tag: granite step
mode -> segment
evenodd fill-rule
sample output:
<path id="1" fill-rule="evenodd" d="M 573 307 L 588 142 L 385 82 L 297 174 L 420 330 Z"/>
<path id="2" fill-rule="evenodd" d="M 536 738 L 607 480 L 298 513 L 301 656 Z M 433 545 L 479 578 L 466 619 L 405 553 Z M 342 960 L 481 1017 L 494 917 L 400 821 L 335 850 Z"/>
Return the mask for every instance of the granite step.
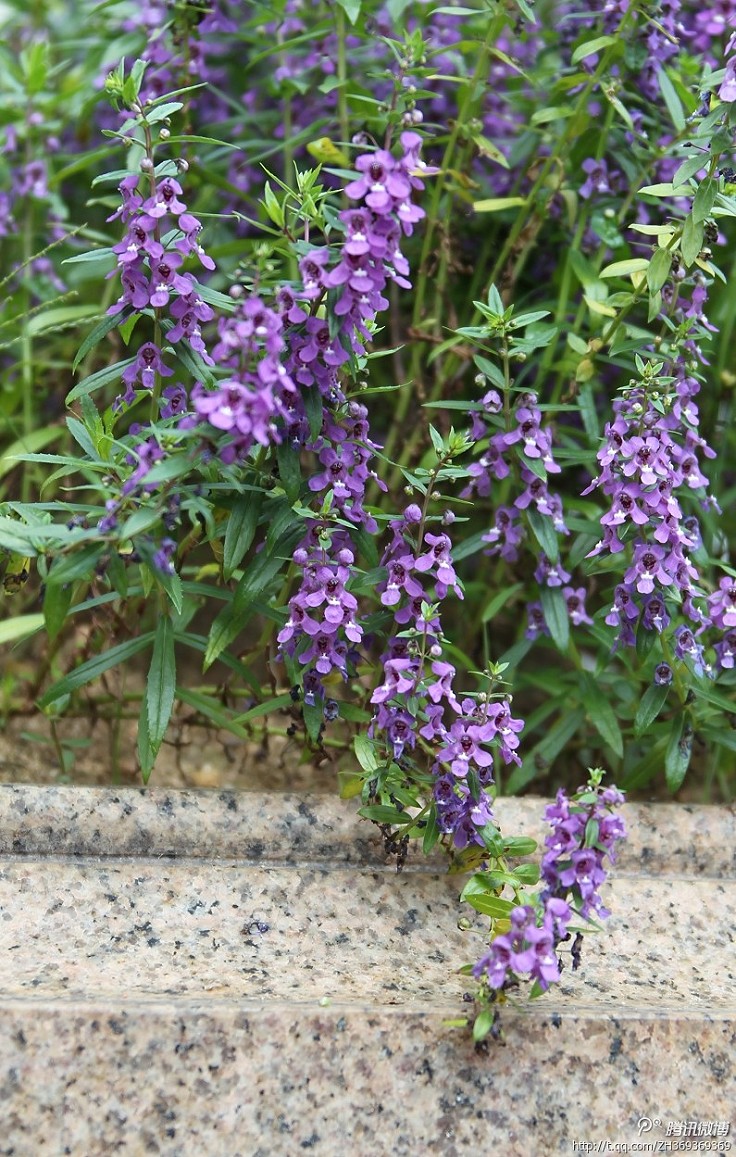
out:
<path id="1" fill-rule="evenodd" d="M 441 856 L 412 859 L 398 876 L 375 829 L 355 816 L 355 805 L 324 796 L 2 786 L 0 801 L 0 1155 L 201 1154 L 246 1157 L 310 1152 L 372 1154 L 457 1154 L 497 1144 L 512 1156 L 593 1151 L 583 1147 L 673 1140 L 666 1128 L 729 1125 L 736 1106 L 736 1004 L 733 912 L 736 908 L 736 818 L 728 808 L 628 805 L 630 833 L 605 897 L 613 913 L 602 935 L 586 937 L 582 967 L 534 1005 L 505 1006 L 502 1040 L 476 1049 L 466 1031 L 447 1023 L 465 1015 L 468 982 L 456 969 L 481 953 L 481 919 L 469 932 L 458 928 L 460 879 L 447 875 Z M 500 823 L 508 833 L 541 835 L 542 800 L 499 800 Z"/>

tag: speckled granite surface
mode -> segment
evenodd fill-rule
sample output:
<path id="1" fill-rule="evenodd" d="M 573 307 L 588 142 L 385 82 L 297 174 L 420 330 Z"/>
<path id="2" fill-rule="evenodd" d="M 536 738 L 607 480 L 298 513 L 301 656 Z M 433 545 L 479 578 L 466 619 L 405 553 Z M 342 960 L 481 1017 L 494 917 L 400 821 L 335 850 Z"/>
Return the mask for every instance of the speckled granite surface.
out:
<path id="1" fill-rule="evenodd" d="M 459 880 L 441 873 L 441 861 L 418 861 L 397 877 L 371 827 L 354 817 L 355 806 L 325 797 L 62 788 L 0 787 L 0 1154 L 101 1156 L 112 1153 L 260 1157 L 301 1154 L 458 1154 L 500 1146 L 511 1157 L 575 1152 L 573 1142 L 634 1143 L 643 1115 L 663 1122 L 647 1139 L 664 1140 L 668 1120 L 736 1121 L 735 817 L 728 809 L 630 806 L 630 837 L 607 896 L 614 914 L 602 936 L 586 938 L 582 968 L 530 1009 L 509 1009 L 504 1015 L 505 1043 L 477 1052 L 464 1032 L 445 1023 L 463 1013 L 466 981 L 454 970 L 480 951 L 476 934 L 457 930 Z M 537 832 L 542 802 L 514 800 L 498 805 L 505 832 Z"/>

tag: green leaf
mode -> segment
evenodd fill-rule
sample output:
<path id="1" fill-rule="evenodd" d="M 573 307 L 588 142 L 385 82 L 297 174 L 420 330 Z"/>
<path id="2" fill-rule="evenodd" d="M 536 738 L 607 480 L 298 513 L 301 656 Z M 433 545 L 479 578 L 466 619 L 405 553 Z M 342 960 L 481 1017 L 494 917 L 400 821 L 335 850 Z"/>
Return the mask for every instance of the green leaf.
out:
<path id="1" fill-rule="evenodd" d="M 18 456 L 37 451 L 57 440 L 62 435 L 62 428 L 58 426 L 50 426 L 29 431 L 6 448 L 0 458 L 0 479 L 18 466 Z"/>
<path id="2" fill-rule="evenodd" d="M 478 1043 L 485 1039 L 492 1028 L 494 1023 L 495 1015 L 493 1011 L 489 1009 L 483 1009 L 476 1017 L 473 1026 L 473 1031 L 472 1033 L 474 1042 Z"/>
<path id="3" fill-rule="evenodd" d="M 161 104 L 150 110 L 146 109 L 145 118 L 149 124 L 157 123 L 168 118 L 183 108 L 182 102 L 174 101 Z"/>
<path id="4" fill-rule="evenodd" d="M 339 7 L 343 9 L 351 24 L 355 25 L 361 11 L 362 0 L 336 0 Z"/>
<path id="5" fill-rule="evenodd" d="M 476 894 L 463 895 L 462 899 L 480 913 L 496 919 L 506 918 L 514 906 L 514 902 L 488 894 L 474 893 Z"/>
<path id="6" fill-rule="evenodd" d="M 66 404 L 68 405 L 83 396 L 87 396 L 113 381 L 119 380 L 123 371 L 134 362 L 136 358 L 129 358 L 102 369 L 78 383 L 66 396 Z"/>
<path id="7" fill-rule="evenodd" d="M 668 278 L 672 263 L 672 252 L 664 248 L 658 248 L 653 255 L 647 271 L 647 282 L 649 290 L 653 294 L 657 293 L 661 290 Z"/>
<path id="8" fill-rule="evenodd" d="M 376 754 L 375 745 L 371 739 L 364 735 L 360 734 L 355 737 L 353 742 L 355 755 L 362 769 L 370 775 L 377 771 L 380 765 Z"/>
<path id="9" fill-rule="evenodd" d="M 47 633 L 51 641 L 55 640 L 58 636 L 66 619 L 71 604 L 72 594 L 72 584 L 62 584 L 50 583 L 44 587 L 43 616 Z"/>
<path id="10" fill-rule="evenodd" d="M 540 880 L 540 867 L 536 864 L 530 863 L 528 864 L 521 864 L 516 867 L 513 873 L 521 885 L 526 886 L 533 886 Z"/>
<path id="11" fill-rule="evenodd" d="M 567 606 L 560 587 L 541 587 L 540 592 L 540 598 L 545 619 L 553 640 L 560 651 L 566 652 L 569 644 L 569 622 Z"/>
<path id="12" fill-rule="evenodd" d="M 89 251 L 64 259 L 61 264 L 63 265 L 72 264 L 80 264 L 104 267 L 104 271 L 115 267 L 115 258 L 116 256 L 110 246 Z M 90 271 L 96 273 L 96 269 Z M 99 272 L 103 273 L 102 267 Z"/>
<path id="13" fill-rule="evenodd" d="M 730 730 L 718 730 L 715 728 L 704 728 L 699 730 L 699 736 L 708 742 L 714 743 L 727 749 L 736 752 L 736 731 Z"/>
<path id="14" fill-rule="evenodd" d="M 371 805 L 360 809 L 358 813 L 361 816 L 377 823 L 403 826 L 413 822 L 412 817 L 406 813 L 394 807 L 387 805 Z"/>
<path id="15" fill-rule="evenodd" d="M 681 253 L 686 266 L 691 266 L 698 256 L 703 246 L 704 236 L 704 222 L 695 222 L 690 213 L 684 221 L 680 247 Z"/>
<path id="16" fill-rule="evenodd" d="M 594 726 L 605 742 L 615 753 L 619 758 L 623 758 L 623 738 L 620 727 L 608 696 L 590 677 L 584 677 L 581 686 L 581 695 L 582 701 Z"/>
<path id="17" fill-rule="evenodd" d="M 547 556 L 551 563 L 556 563 L 559 558 L 559 542 L 551 518 L 541 514 L 530 507 L 527 511 L 527 520 L 542 550 Z"/>
<path id="18" fill-rule="evenodd" d="M 584 59 L 615 43 L 615 37 L 610 35 L 603 35 L 592 40 L 586 42 L 578 46 L 572 54 L 571 61 L 573 65 L 577 64 Z"/>
<path id="19" fill-rule="evenodd" d="M 32 336 L 76 326 L 79 322 L 99 316 L 99 305 L 95 304 L 73 306 L 69 305 L 43 310 L 27 320 L 27 332 Z"/>
<path id="20" fill-rule="evenodd" d="M 137 743 L 137 752 L 143 783 L 147 785 L 155 763 L 156 755 L 151 745 L 149 734 L 149 729 L 147 709 L 147 699 L 145 694 L 142 698 L 138 724 Z"/>
<path id="21" fill-rule="evenodd" d="M 96 459 L 97 455 L 96 447 L 87 429 L 83 423 L 76 419 L 71 417 L 66 417 L 66 424 L 69 431 L 76 442 L 89 458 Z"/>
<path id="22" fill-rule="evenodd" d="M 316 439 L 320 433 L 322 428 L 323 414 L 323 404 L 321 394 L 315 386 L 304 389 L 302 392 L 302 398 L 309 425 L 310 433 L 312 439 Z"/>
<path id="23" fill-rule="evenodd" d="M 282 536 L 271 554 L 266 548 L 254 558 L 238 584 L 232 603 L 226 606 L 217 616 L 212 625 L 210 632 L 208 645 L 204 660 L 204 670 L 208 669 L 218 656 L 242 630 L 254 612 L 253 603 L 269 584 L 284 564 L 284 560 L 279 553 L 285 540 Z"/>
<path id="24" fill-rule="evenodd" d="M 428 855 L 438 842 L 440 835 L 435 804 L 433 803 L 429 809 L 426 818 L 426 825 L 424 831 L 422 849 L 424 855 Z"/>
<path id="25" fill-rule="evenodd" d="M 190 706 L 215 726 L 228 731 L 242 739 L 246 740 L 251 738 L 247 730 L 236 723 L 230 714 L 223 708 L 221 703 L 208 695 L 179 686 L 175 693 L 176 699 Z"/>
<path id="26" fill-rule="evenodd" d="M 680 186 L 693 177 L 705 167 L 704 162 L 703 155 L 699 153 L 690 157 L 683 161 L 674 174 L 673 179 L 674 184 Z"/>
<path id="27" fill-rule="evenodd" d="M 709 686 L 694 686 L 693 690 L 697 697 L 727 713 L 734 713 L 736 710 L 736 703 L 734 700 L 733 695 L 729 696 L 722 694 L 717 688 L 713 688 Z"/>
<path id="28" fill-rule="evenodd" d="M 75 371 L 86 356 L 110 331 L 118 326 L 123 320 L 123 311 L 114 315 L 104 317 L 85 338 L 76 355 L 72 364 L 72 370 Z"/>
<path id="29" fill-rule="evenodd" d="M 288 441 L 284 440 L 277 447 L 277 459 L 279 471 L 279 476 L 283 484 L 289 502 L 295 502 L 299 496 L 302 478 L 299 453 L 289 445 Z"/>
<path id="30" fill-rule="evenodd" d="M 236 716 L 234 722 L 238 724 L 242 724 L 289 706 L 294 704 L 290 694 L 287 692 L 263 701 L 240 715 Z"/>
<path id="31" fill-rule="evenodd" d="M 176 666 L 173 622 L 168 614 L 164 614 L 159 618 L 155 633 L 153 650 L 146 688 L 147 717 L 150 746 L 154 756 L 158 753 L 170 720 L 174 704 L 176 681 Z"/>
<path id="32" fill-rule="evenodd" d="M 315 744 L 319 742 L 321 732 L 324 721 L 324 717 L 323 706 L 319 700 L 313 704 L 303 703 L 302 708 L 302 715 L 309 739 Z"/>
<path id="33" fill-rule="evenodd" d="M 106 546 L 98 543 L 66 555 L 57 556 L 46 579 L 47 585 L 58 583 L 63 584 L 77 580 L 91 578 L 98 563 L 106 551 Z"/>
<path id="34" fill-rule="evenodd" d="M 671 182 L 662 182 L 642 187 L 639 191 L 640 194 L 654 197 L 688 197 L 693 193 L 691 188 L 688 184 L 676 185 Z"/>
<path id="35" fill-rule="evenodd" d="M 502 846 L 504 855 L 515 857 L 529 856 L 535 854 L 538 844 L 536 840 L 530 837 L 518 837 L 504 837 Z"/>
<path id="36" fill-rule="evenodd" d="M 250 547 L 255 535 L 263 499 L 257 492 L 248 492 L 237 500 L 228 517 L 224 541 L 223 564 L 223 575 L 226 580 L 230 579 Z"/>
<path id="37" fill-rule="evenodd" d="M 686 125 L 686 120 L 683 108 L 674 86 L 665 69 L 660 69 L 658 76 L 658 80 L 661 93 L 673 124 L 677 132 L 684 132 Z"/>
<path id="38" fill-rule="evenodd" d="M 562 713 L 545 735 L 544 739 L 539 742 L 526 757 L 521 768 L 516 768 L 511 774 L 505 786 L 505 794 L 514 794 L 544 771 L 544 765 L 549 765 L 563 749 L 582 724 L 585 717 L 584 708 L 577 706 L 571 707 L 565 703 L 560 703 L 560 709 Z M 545 762 L 542 768 L 537 767 L 536 756 Z"/>
<path id="39" fill-rule="evenodd" d="M 612 263 L 604 267 L 597 276 L 603 279 L 628 276 L 633 273 L 646 271 L 649 267 L 649 261 L 644 258 L 633 258 Z"/>
<path id="40" fill-rule="evenodd" d="M 682 784 L 690 762 L 693 742 L 693 733 L 692 728 L 686 715 L 678 715 L 673 720 L 665 754 L 665 777 L 668 788 L 673 794 L 678 791 Z"/>
<path id="41" fill-rule="evenodd" d="M 0 622 L 0 644 L 8 643 L 24 637 L 37 631 L 44 627 L 44 615 L 39 613 L 16 616 Z"/>
<path id="42" fill-rule="evenodd" d="M 147 632 L 142 635 L 118 645 L 105 652 L 90 659 L 53 685 L 39 700 L 39 705 L 42 709 L 61 697 L 74 691 L 97 678 L 115 666 L 128 662 L 134 656 L 150 646 L 153 639 L 153 632 Z"/>
<path id="43" fill-rule="evenodd" d="M 527 203 L 527 199 L 517 196 L 490 198 L 474 202 L 473 207 L 475 211 L 480 213 L 487 212 L 498 212 L 510 208 L 525 206 Z"/>
<path id="44" fill-rule="evenodd" d="M 485 623 L 492 620 L 500 609 L 506 606 L 512 595 L 523 588 L 523 584 L 519 582 L 503 589 L 494 596 L 484 609 L 481 616 L 481 622 Z"/>
<path id="45" fill-rule="evenodd" d="M 667 698 L 669 689 L 667 686 L 652 684 L 645 692 L 641 699 L 634 722 L 634 733 L 636 737 L 641 736 L 658 716 Z"/>
<path id="46" fill-rule="evenodd" d="M 710 214 L 713 207 L 718 190 L 718 182 L 715 178 L 709 177 L 701 182 L 693 200 L 692 213 L 693 220 L 696 224 L 707 219 Z"/>

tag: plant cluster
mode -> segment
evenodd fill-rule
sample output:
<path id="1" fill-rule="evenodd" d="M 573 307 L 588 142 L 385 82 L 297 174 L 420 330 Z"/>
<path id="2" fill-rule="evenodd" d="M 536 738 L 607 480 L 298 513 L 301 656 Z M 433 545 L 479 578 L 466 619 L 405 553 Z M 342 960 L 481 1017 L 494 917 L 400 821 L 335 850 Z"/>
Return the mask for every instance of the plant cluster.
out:
<path id="1" fill-rule="evenodd" d="M 492 1028 L 497 1000 L 526 976 L 538 993 L 559 977 L 559 945 L 571 941 L 575 968 L 581 932 L 602 916 L 603 859 L 622 835 L 619 788 L 601 786 L 601 771 L 571 795 L 587 766 L 606 765 L 624 792 L 691 789 L 730 799 L 736 734 L 736 569 L 733 564 L 733 273 L 727 268 L 736 212 L 736 3 L 704 9 L 690 0 L 520 0 L 434 7 L 422 0 L 275 0 L 243 6 L 226 0 L 42 1 L 32 11 L 10 3 L 0 118 L 0 246 L 3 256 L 0 543 L 9 606 L 0 637 L 39 656 L 36 677 L 5 683 L 4 716 L 34 704 L 48 719 L 63 771 L 69 770 L 61 723 L 99 701 L 101 681 L 144 660 L 147 675 L 129 695 L 138 716 L 138 764 L 146 782 L 179 714 L 241 737 L 283 735 L 316 762 L 335 767 L 342 794 L 382 830 L 401 866 L 413 841 L 446 849 L 456 869 L 474 872 L 462 897 L 485 918 L 477 1039 Z M 508 861 L 532 853 L 531 841 L 501 835 L 493 807 L 498 793 L 560 786 L 541 869 Z"/>

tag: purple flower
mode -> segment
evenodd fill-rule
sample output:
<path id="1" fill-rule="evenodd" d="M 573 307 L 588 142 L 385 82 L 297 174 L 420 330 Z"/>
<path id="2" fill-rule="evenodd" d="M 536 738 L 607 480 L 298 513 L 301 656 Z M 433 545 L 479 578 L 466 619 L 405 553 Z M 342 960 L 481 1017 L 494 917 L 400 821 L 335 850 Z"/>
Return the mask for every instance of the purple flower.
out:
<path id="1" fill-rule="evenodd" d="M 615 787 L 590 789 L 582 787 L 571 800 L 562 788 L 558 791 L 555 803 L 545 808 L 545 819 L 552 827 L 552 833 L 544 840 L 547 850 L 542 859 L 542 877 L 547 887 L 547 895 L 565 899 L 571 892 L 574 904 L 584 918 L 594 914 L 604 918 L 609 914 L 602 904 L 599 889 L 606 879 L 606 872 L 602 866 L 604 858 L 615 859 L 615 844 L 626 835 L 623 821 L 611 810 L 623 802 L 623 796 Z"/>
<path id="2" fill-rule="evenodd" d="M 576 588 L 569 586 L 565 586 L 562 591 L 567 607 L 570 620 L 574 626 L 578 626 L 582 623 L 593 625 L 593 620 L 586 614 L 585 603 L 586 593 L 584 587 Z"/>
<path id="3" fill-rule="evenodd" d="M 723 80 L 718 90 L 718 96 L 720 100 L 727 103 L 731 103 L 736 101 L 736 56 L 733 56 L 727 61 Z"/>
<path id="4" fill-rule="evenodd" d="M 595 194 L 605 194 L 611 192 L 613 176 L 609 174 L 606 161 L 602 159 L 587 158 L 582 163 L 582 169 L 587 178 L 579 190 L 579 196 L 584 199 L 589 199 Z"/>
<path id="5" fill-rule="evenodd" d="M 473 973 L 477 978 L 484 977 L 491 988 L 501 990 L 510 976 L 527 976 L 538 983 L 542 992 L 559 979 L 559 965 L 556 954 L 556 944 L 565 936 L 567 924 L 573 915 L 563 900 L 551 899 L 541 913 L 530 905 L 518 906 L 509 912 L 510 931 L 494 939 L 489 950 L 473 968 Z"/>
<path id="6" fill-rule="evenodd" d="M 709 596 L 708 603 L 710 617 L 714 625 L 725 631 L 736 627 L 736 578 L 729 575 L 720 580 L 718 590 Z"/>
<path id="7" fill-rule="evenodd" d="M 714 648 L 717 658 L 717 665 L 719 670 L 729 670 L 734 668 L 736 659 L 736 630 L 730 630 L 723 635 L 722 639 L 714 644 Z"/>

